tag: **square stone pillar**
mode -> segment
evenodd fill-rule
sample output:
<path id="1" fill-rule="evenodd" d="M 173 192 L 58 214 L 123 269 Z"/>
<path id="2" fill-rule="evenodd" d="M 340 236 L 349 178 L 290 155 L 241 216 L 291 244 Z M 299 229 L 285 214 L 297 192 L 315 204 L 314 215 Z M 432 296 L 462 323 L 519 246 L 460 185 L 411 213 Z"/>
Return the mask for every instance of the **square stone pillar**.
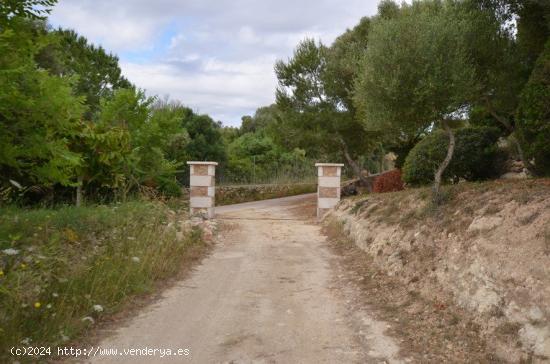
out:
<path id="1" fill-rule="evenodd" d="M 318 198 L 317 209 L 317 215 L 318 219 L 321 219 L 327 211 L 336 205 L 340 199 L 340 189 L 341 169 L 345 164 L 329 163 L 316 163 L 315 165 L 318 170 L 318 189 L 317 194 Z"/>
<path id="2" fill-rule="evenodd" d="M 186 163 L 190 166 L 190 212 L 191 216 L 199 215 L 208 218 L 214 218 L 215 212 L 215 167 L 219 164 L 215 162 L 190 161 Z"/>

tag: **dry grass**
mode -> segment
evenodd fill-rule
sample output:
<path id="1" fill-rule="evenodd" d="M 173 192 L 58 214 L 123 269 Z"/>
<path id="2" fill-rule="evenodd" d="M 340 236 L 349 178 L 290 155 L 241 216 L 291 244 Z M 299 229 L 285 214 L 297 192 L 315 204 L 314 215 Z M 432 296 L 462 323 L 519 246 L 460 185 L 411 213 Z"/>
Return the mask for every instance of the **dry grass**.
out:
<path id="1" fill-rule="evenodd" d="M 544 236 L 544 250 L 545 254 L 550 256 L 550 228 L 549 228 L 545 231 Z"/>
<path id="2" fill-rule="evenodd" d="M 374 312 L 378 319 L 394 324 L 388 333 L 401 340 L 401 354 L 418 362 L 434 363 L 451 362 L 464 362 L 495 363 L 499 362 L 493 354 L 488 351 L 484 340 L 480 337 L 479 328 L 465 311 L 452 304 L 450 297 L 446 299 L 431 300 L 424 297 L 417 291 L 397 278 L 386 275 L 383 269 L 379 268 L 371 256 L 358 248 L 344 232 L 342 224 L 334 220 L 329 220 L 323 232 L 329 237 L 331 248 L 339 258 L 339 266 L 344 272 L 339 274 L 356 286 L 363 305 L 368 306 L 369 312 Z M 402 257 L 406 260 L 405 252 Z"/>
<path id="3" fill-rule="evenodd" d="M 376 222 L 390 225 L 397 224 L 409 229 L 417 225 L 423 225 L 428 222 L 447 227 L 448 232 L 463 231 L 472 221 L 471 217 L 476 211 L 484 209 L 484 215 L 493 215 L 498 213 L 503 203 L 513 201 L 524 204 L 547 197 L 550 190 L 550 179 L 532 179 L 520 181 L 494 181 L 479 183 L 466 182 L 455 185 L 448 185 L 443 187 L 442 204 L 435 204 L 432 200 L 430 187 L 417 188 L 391 193 L 363 195 L 356 198 L 350 212 L 356 215 L 376 215 Z M 491 202 L 487 207 L 483 205 L 487 202 L 483 195 L 488 193 L 499 196 L 499 200 Z M 528 224 L 537 218 L 536 214 L 522 218 L 522 223 Z"/>
<path id="4" fill-rule="evenodd" d="M 204 250 L 200 230 L 194 229 L 184 232 L 184 239 L 177 239 L 178 226 L 175 222 L 176 212 L 161 203 L 136 201 L 108 206 L 74 207 L 28 210 L 9 208 L 0 211 L 0 314 L 0 361 L 8 353 L 7 348 L 25 344 L 36 346 L 51 346 L 64 345 L 92 329 L 100 322 L 125 308 L 127 303 L 139 296 L 155 291 L 159 283 L 177 275 L 187 265 L 201 255 Z"/>
<path id="5" fill-rule="evenodd" d="M 465 278 L 463 284 L 448 283 L 458 279 L 453 272 L 457 269 L 468 269 L 469 257 L 476 254 L 490 262 L 492 275 L 495 280 L 508 276 L 512 271 L 523 277 L 533 276 L 545 283 L 545 268 L 531 268 L 529 261 L 536 267 L 544 267 L 546 257 L 550 255 L 550 230 L 543 221 L 547 215 L 550 192 L 550 179 L 532 179 L 519 181 L 493 181 L 481 183 L 463 183 L 444 187 L 446 203 L 434 204 L 431 200 L 431 192 L 429 188 L 410 189 L 402 192 L 361 196 L 343 205 L 350 209 L 361 201 L 361 209 L 356 213 L 363 221 L 348 217 L 353 211 L 339 212 L 335 214 L 352 225 L 357 240 L 365 235 L 377 237 L 374 245 L 361 241 L 356 242 L 369 253 L 364 253 L 358 249 L 353 255 L 360 256 L 364 264 L 374 266 L 398 276 L 403 285 L 387 286 L 387 290 L 377 290 L 378 294 L 393 297 L 397 303 L 405 299 L 392 289 L 420 290 L 425 297 L 439 297 L 449 295 L 449 300 L 443 300 L 442 304 L 451 306 L 452 295 L 476 286 Z M 517 359 L 529 357 L 529 348 L 522 345 L 515 347 L 518 341 L 516 324 L 504 325 L 495 331 L 493 326 L 488 326 L 486 319 L 474 310 L 463 315 L 455 307 L 450 310 L 459 313 L 447 322 L 441 321 L 449 331 L 447 335 L 460 340 L 449 327 L 456 326 L 457 317 L 462 317 L 459 321 L 473 317 L 482 324 L 483 336 L 500 352 L 512 353 Z M 500 323 L 513 320 L 508 317 L 508 306 L 489 311 L 488 316 Z M 503 221 L 494 228 L 469 228 L 475 218 L 481 221 Z M 384 239 L 391 239 L 400 246 L 387 246 Z M 482 362 L 495 359 L 490 355 L 484 359 L 474 360 Z M 540 292 L 538 287 L 530 286 L 531 292 Z M 521 268 L 514 266 L 516 261 L 522 261 Z M 507 287 L 519 286 L 521 283 L 510 283 Z M 403 306 L 405 311 L 412 304 L 408 303 Z M 394 307 L 389 309 L 388 314 L 396 311 Z M 502 244 L 503 249 L 499 251 L 497 243 Z M 515 244 L 523 236 L 530 236 Z M 382 277 L 382 273 L 375 273 L 375 277 Z M 419 362 L 433 362 L 424 358 Z M 367 211 L 374 206 L 372 215 Z M 445 284 L 453 287 L 447 290 Z M 393 305 L 391 298 L 387 304 Z M 446 358 L 452 362 L 462 362 Z M 355 264 L 352 259 L 349 264 Z"/>

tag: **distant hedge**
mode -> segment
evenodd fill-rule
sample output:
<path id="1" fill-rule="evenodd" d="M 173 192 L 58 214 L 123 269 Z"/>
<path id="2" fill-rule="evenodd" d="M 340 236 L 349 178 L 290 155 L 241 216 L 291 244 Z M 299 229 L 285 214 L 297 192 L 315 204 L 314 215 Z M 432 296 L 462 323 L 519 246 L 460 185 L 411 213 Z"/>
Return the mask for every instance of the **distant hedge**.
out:
<path id="1" fill-rule="evenodd" d="M 525 156 L 529 160 L 534 160 L 534 172 L 538 175 L 550 176 L 550 40 L 548 40 L 544 50 L 539 57 L 529 80 L 521 94 L 516 124 L 518 134 L 518 138 L 522 146 Z"/>
<path id="2" fill-rule="evenodd" d="M 444 174 L 444 180 L 457 182 L 461 178 L 470 181 L 489 179 L 498 176 L 502 171 L 506 156 L 504 152 L 498 148 L 497 143 L 500 133 L 497 128 L 485 127 L 466 127 L 455 131 L 456 143 L 453 159 Z M 405 161 L 403 168 L 403 180 L 410 185 L 421 185 L 433 182 L 435 171 L 443 160 L 446 154 L 448 143 L 448 136 L 442 131 L 436 131 L 419 142 L 410 152 Z"/>

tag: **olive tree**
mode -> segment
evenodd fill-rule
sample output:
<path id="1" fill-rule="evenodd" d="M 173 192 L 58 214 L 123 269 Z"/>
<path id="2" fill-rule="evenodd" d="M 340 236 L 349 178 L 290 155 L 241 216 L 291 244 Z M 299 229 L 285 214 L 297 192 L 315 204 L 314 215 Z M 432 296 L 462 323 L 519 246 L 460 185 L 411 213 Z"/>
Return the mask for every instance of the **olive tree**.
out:
<path id="1" fill-rule="evenodd" d="M 455 145 L 455 137 L 451 126 L 454 121 L 462 118 L 467 109 L 470 96 L 476 89 L 475 70 L 469 57 L 463 34 L 468 25 L 468 17 L 462 13 L 458 2 L 450 1 L 426 1 L 416 2 L 411 5 L 403 4 L 398 13 L 390 17 L 379 18 L 371 26 L 368 49 L 364 58 L 362 71 L 356 82 L 354 101 L 361 113 L 367 129 L 394 129 L 406 134 L 412 134 L 422 129 L 443 128 L 448 138 L 448 146 L 445 158 L 434 172 L 434 197 L 438 196 L 443 173 L 452 159 Z"/>
<path id="2" fill-rule="evenodd" d="M 297 47 L 292 58 L 285 62 L 280 60 L 274 65 L 279 84 L 277 90 L 277 106 L 283 113 L 288 130 L 297 130 L 295 134 L 302 141 L 301 145 L 317 146 L 323 155 L 342 156 L 351 167 L 354 173 L 363 183 L 368 184 L 357 161 L 360 157 L 373 152 L 379 136 L 374 132 L 365 130 L 357 115 L 357 110 L 353 104 L 351 92 L 358 67 L 357 61 L 366 48 L 367 34 L 370 20 L 365 17 L 358 26 L 339 37 L 330 48 L 309 39 L 302 41 Z"/>

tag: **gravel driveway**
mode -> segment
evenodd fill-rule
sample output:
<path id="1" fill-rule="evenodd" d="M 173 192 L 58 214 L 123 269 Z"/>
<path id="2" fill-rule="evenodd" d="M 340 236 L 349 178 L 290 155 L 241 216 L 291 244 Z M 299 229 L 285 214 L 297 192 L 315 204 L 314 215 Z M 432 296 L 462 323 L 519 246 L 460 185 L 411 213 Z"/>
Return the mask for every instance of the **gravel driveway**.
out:
<path id="1" fill-rule="evenodd" d="M 384 335 L 385 324 L 372 319 L 368 313 L 349 312 L 339 283 L 332 266 L 333 257 L 327 246 L 319 226 L 310 214 L 300 213 L 300 208 L 315 203 L 314 194 L 219 207 L 217 213 L 220 229 L 214 250 L 190 276 L 165 292 L 162 298 L 99 343 L 101 349 L 118 348 L 118 355 L 96 356 L 90 362 L 99 363 L 328 363 L 400 362 L 397 356 L 399 348 L 393 339 Z M 154 355 L 120 355 L 123 349 L 139 349 L 170 349 L 173 353 L 179 349 L 188 349 L 189 355 L 161 357 L 160 350 Z"/>

